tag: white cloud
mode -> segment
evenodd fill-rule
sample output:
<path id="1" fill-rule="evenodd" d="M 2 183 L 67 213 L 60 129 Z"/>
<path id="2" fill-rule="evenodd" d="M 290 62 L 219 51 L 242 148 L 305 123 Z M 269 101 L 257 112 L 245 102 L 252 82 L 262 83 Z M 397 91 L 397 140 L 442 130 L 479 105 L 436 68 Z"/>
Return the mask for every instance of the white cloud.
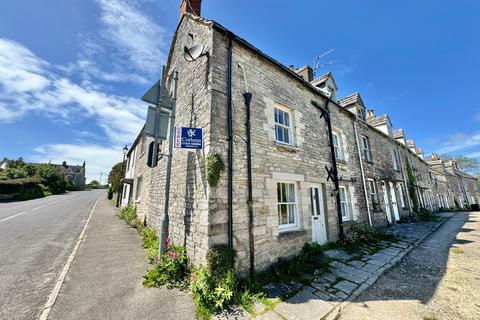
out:
<path id="1" fill-rule="evenodd" d="M 23 115 L 27 112 L 36 112 L 54 116 L 60 120 L 68 121 L 86 117 L 93 119 L 104 130 L 111 142 L 123 144 L 132 141 L 144 122 L 145 106 L 139 99 L 122 96 L 110 95 L 97 90 L 93 87 L 83 87 L 74 83 L 69 79 L 58 76 L 48 69 L 49 64 L 39 58 L 25 47 L 20 44 L 10 40 L 0 38 L 0 121 L 10 122 Z M 33 83 L 28 79 L 34 79 Z"/>
<path id="2" fill-rule="evenodd" d="M 61 163 L 66 160 L 67 164 L 76 165 L 80 165 L 86 160 L 86 172 L 87 182 L 93 180 L 99 180 L 102 172 L 102 181 L 104 184 L 111 168 L 114 164 L 122 161 L 123 155 L 121 146 L 108 148 L 99 145 L 83 144 L 78 145 L 70 144 L 53 144 L 49 145 L 46 145 L 35 148 L 35 153 L 28 157 L 34 162 L 44 162 Z"/>
<path id="3" fill-rule="evenodd" d="M 472 148 L 480 146 L 480 132 L 470 136 L 463 134 L 455 134 L 450 137 L 446 142 L 442 143 L 442 146 L 435 152 L 442 154 L 449 153 L 453 153 Z"/>
<path id="4" fill-rule="evenodd" d="M 156 72 L 164 61 L 165 55 L 161 50 L 165 45 L 165 30 L 154 22 L 151 18 L 143 14 L 138 8 L 138 2 L 133 0 L 98 0 L 101 10 L 101 19 L 104 29 L 102 32 L 103 39 L 110 42 L 120 53 L 125 58 L 139 70 L 149 73 Z"/>

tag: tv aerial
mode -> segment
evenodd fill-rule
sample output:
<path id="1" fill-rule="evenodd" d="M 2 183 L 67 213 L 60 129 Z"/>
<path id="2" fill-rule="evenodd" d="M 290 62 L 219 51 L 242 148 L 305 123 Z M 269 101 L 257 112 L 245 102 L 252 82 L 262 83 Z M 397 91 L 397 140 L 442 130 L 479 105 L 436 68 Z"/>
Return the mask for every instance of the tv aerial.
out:
<path id="1" fill-rule="evenodd" d="M 335 49 L 331 49 L 321 54 L 316 56 L 314 59 L 314 63 L 313 72 L 314 76 L 317 74 L 318 70 L 326 66 L 334 64 L 340 61 L 341 60 L 333 60 L 325 63 L 321 62 L 321 58 L 335 51 Z"/>

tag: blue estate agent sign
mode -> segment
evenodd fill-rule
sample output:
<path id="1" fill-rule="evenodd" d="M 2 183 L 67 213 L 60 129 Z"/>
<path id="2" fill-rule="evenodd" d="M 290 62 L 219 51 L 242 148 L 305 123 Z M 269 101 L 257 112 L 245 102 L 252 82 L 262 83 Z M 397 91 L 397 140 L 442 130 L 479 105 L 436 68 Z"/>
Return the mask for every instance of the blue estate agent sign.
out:
<path id="1" fill-rule="evenodd" d="M 203 149 L 203 132 L 202 128 L 193 128 L 183 127 L 181 128 L 175 128 L 175 142 L 174 146 L 177 148 L 192 149 Z"/>

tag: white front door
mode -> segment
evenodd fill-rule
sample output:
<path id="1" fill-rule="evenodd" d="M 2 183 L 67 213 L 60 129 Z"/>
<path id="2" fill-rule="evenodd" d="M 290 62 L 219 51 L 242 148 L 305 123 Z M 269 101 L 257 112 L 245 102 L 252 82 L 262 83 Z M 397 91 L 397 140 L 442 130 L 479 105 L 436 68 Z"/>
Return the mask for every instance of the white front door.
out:
<path id="1" fill-rule="evenodd" d="M 327 242 L 327 238 L 325 220 L 324 210 L 323 197 L 322 192 L 320 187 L 311 187 L 310 190 L 312 217 L 312 240 L 314 243 L 323 244 Z"/>
<path id="2" fill-rule="evenodd" d="M 386 215 L 388 220 L 389 224 L 392 224 L 393 221 L 392 220 L 391 214 L 389 201 L 387 191 L 385 182 L 383 180 L 382 184 L 382 188 L 384 201 Z"/>
<path id="3" fill-rule="evenodd" d="M 391 197 L 391 202 L 393 209 L 394 217 L 396 221 L 399 221 L 400 219 L 399 212 L 395 190 L 395 186 L 396 186 L 393 182 L 389 182 Z"/>

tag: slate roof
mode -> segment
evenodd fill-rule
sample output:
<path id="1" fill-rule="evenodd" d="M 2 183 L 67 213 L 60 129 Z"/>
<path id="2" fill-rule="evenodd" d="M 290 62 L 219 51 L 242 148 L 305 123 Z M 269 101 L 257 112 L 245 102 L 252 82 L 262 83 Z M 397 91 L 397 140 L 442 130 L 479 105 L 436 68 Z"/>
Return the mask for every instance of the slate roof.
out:
<path id="1" fill-rule="evenodd" d="M 364 105 L 359 93 L 357 92 L 355 92 L 343 98 L 338 101 L 339 105 L 345 108 L 353 104 L 358 103 L 363 106 L 365 106 Z"/>
<path id="2" fill-rule="evenodd" d="M 387 114 L 383 114 L 385 115 L 378 116 L 371 118 L 367 118 L 367 122 L 372 125 L 375 126 L 381 125 L 384 124 L 389 123 L 391 127 L 391 122 Z"/>
<path id="3" fill-rule="evenodd" d="M 338 88 L 335 82 L 335 81 L 331 72 L 328 72 L 315 79 L 311 82 L 312 85 L 316 87 L 323 85 L 329 78 L 331 78 L 335 86 L 335 89 L 339 89 Z"/>

